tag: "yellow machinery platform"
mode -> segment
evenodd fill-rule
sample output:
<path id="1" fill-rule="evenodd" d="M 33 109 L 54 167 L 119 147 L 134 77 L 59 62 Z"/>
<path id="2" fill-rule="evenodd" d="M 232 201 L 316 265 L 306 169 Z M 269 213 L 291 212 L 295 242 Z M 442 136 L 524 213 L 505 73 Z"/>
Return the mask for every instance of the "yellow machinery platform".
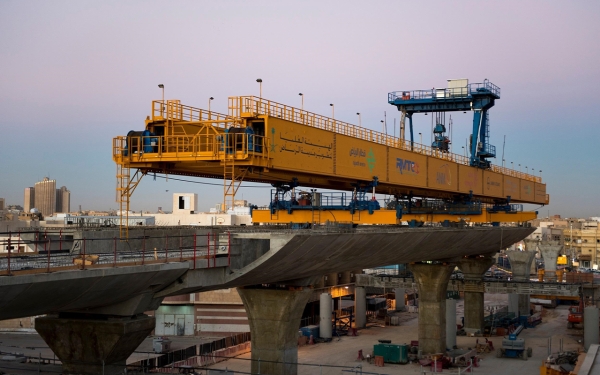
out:
<path id="1" fill-rule="evenodd" d="M 408 141 L 368 129 L 257 97 L 229 97 L 229 113 L 225 115 L 183 105 L 178 100 L 152 101 L 152 113 L 146 120 L 145 131 L 133 132 L 113 139 L 113 159 L 117 164 L 117 198 L 122 212 L 128 212 L 130 198 L 142 176 L 148 173 L 216 178 L 224 180 L 224 207 L 231 207 L 237 190 L 243 180 L 273 184 L 290 182 L 296 178 L 298 186 L 352 191 L 357 183 L 367 183 L 376 178 L 378 182 L 375 193 L 426 198 L 449 199 L 469 195 L 485 204 L 492 204 L 510 197 L 510 203 L 549 204 L 549 197 L 540 177 L 493 165 L 487 169 L 472 167 L 466 157 L 418 144 L 411 145 Z M 394 210 L 381 210 L 370 215 L 366 212 L 353 213 L 334 212 L 329 218 L 324 211 L 320 220 L 347 221 L 375 224 L 397 223 Z M 253 222 L 305 222 L 308 216 L 314 217 L 314 211 L 279 212 L 275 216 L 268 211 L 254 210 Z M 470 220 L 480 222 L 526 221 L 535 218 L 535 213 L 486 213 L 471 215 Z M 436 216 L 422 221 L 464 220 L 458 215 Z M 406 213 L 401 220 L 419 220 L 423 215 L 410 216 Z"/>

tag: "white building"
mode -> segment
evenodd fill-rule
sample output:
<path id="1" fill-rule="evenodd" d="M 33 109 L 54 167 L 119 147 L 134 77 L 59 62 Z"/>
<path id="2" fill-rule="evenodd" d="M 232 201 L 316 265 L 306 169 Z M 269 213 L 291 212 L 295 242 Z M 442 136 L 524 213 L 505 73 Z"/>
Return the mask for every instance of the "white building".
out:
<path id="1" fill-rule="evenodd" d="M 252 223 L 250 211 L 250 207 L 242 206 L 246 201 L 236 201 L 239 205 L 230 210 L 226 213 L 219 213 L 218 210 L 214 209 L 207 213 L 204 212 L 198 213 L 198 195 L 194 193 L 173 193 L 173 210 L 171 214 L 152 214 L 155 219 L 155 224 L 159 226 L 162 225 L 166 226 L 185 225 L 212 226 L 223 225 L 227 226 L 232 225 L 236 226 L 245 225 L 251 225 Z"/>

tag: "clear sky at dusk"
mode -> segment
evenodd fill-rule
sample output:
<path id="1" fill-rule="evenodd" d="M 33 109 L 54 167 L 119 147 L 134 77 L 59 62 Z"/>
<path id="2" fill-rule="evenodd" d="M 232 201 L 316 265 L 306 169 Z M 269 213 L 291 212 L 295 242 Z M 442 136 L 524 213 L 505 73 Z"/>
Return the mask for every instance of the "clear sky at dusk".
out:
<path id="1" fill-rule="evenodd" d="M 23 189 L 48 176 L 71 190 L 71 209 L 115 209 L 115 165 L 111 158 L 112 137 L 143 129 L 152 99 L 160 99 L 159 82 L 165 85 L 166 99 L 179 99 L 186 105 L 206 108 L 209 97 L 213 96 L 212 110 L 227 113 L 227 96 L 258 95 L 257 77 L 263 79 L 263 97 L 285 104 L 300 106 L 299 92 L 305 93 L 305 109 L 325 115 L 331 114 L 330 102 L 335 104 L 335 118 L 357 124 L 356 112 L 362 113 L 362 126 L 378 130 L 386 110 L 389 134 L 398 111 L 387 103 L 387 92 L 444 87 L 449 78 L 469 78 L 472 83 L 488 79 L 502 89 L 502 97 L 490 111 L 491 142 L 499 152 L 493 164 L 502 164 L 500 151 L 506 135 L 505 165 L 541 172 L 551 198 L 551 206 L 540 208 L 540 215 L 600 216 L 600 173 L 599 169 L 600 115 L 597 98 L 600 94 L 600 1 L 161 1 L 4 1 L 0 2 L 0 115 L 2 175 L 0 179 L 0 195 L 10 204 L 23 204 Z M 194 180 L 218 185 L 193 184 L 146 177 L 132 198 L 132 209 L 156 210 L 159 205 L 169 210 L 173 192 L 194 192 L 200 195 L 200 209 L 205 210 L 222 200 L 221 180 Z M 454 114 L 453 151 L 459 154 L 471 129 L 472 113 Z M 239 197 L 261 205 L 268 201 L 268 188 L 242 188 Z M 424 133 L 424 143 L 429 144 L 430 116 L 414 115 L 415 133 Z"/>

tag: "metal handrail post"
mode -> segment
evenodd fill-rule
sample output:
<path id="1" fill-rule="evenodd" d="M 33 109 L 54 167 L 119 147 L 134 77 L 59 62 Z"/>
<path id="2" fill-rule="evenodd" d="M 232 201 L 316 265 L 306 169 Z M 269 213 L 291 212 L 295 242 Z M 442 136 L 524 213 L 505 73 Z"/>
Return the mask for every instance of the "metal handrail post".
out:
<path id="1" fill-rule="evenodd" d="M 7 266 L 7 270 L 9 277 L 11 274 L 10 264 L 11 252 L 11 243 L 12 233 L 10 230 L 8 233 L 8 245 L 7 250 L 8 248 Z"/>
<path id="2" fill-rule="evenodd" d="M 193 236 L 194 242 L 193 260 L 193 268 L 196 269 L 196 252 L 197 236 L 195 232 Z"/>

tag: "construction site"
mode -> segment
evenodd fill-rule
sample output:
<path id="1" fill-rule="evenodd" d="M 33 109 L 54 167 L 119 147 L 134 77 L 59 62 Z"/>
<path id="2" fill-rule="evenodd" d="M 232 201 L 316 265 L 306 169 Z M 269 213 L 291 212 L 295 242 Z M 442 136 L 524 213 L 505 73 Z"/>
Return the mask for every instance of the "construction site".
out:
<path id="1" fill-rule="evenodd" d="M 500 88 L 486 79 L 478 84 L 459 78 L 438 89 L 390 91 L 387 102 L 400 112 L 399 137 L 341 121 L 327 117 L 255 96 L 229 97 L 227 115 L 192 107 L 175 100 L 153 100 L 144 126 L 112 139 L 112 157 L 117 167 L 118 228 L 71 228 L 66 232 L 20 233 L 18 241 L 36 247 L 32 255 L 12 254 L 12 235 L 8 236 L 7 253 L 0 263 L 0 288 L 0 320 L 36 316 L 35 328 L 68 374 L 159 372 L 215 374 L 372 374 L 449 372 L 499 374 L 527 367 L 527 373 L 592 375 L 598 370 L 599 362 L 598 292 L 594 282 L 564 273 L 556 265 L 564 246 L 551 238 L 525 239 L 534 231 L 529 222 L 537 217 L 537 209 L 526 209 L 526 204 L 542 207 L 551 201 L 542 177 L 491 163 L 498 153 L 490 141 L 490 110 L 500 98 Z M 220 179 L 223 183 L 223 213 L 233 209 L 239 187 L 246 181 L 272 185 L 267 204 L 250 208 L 252 226 L 188 226 L 143 228 L 130 218 L 131 203 L 144 176 L 158 175 Z M 193 307 L 201 292 L 236 289 L 246 316 L 250 333 L 214 346 L 164 338 L 198 331 L 196 311 L 178 318 L 155 313 L 164 300 L 183 298 Z M 453 151 L 451 111 L 473 112 L 471 134 L 463 156 Z M 432 144 L 416 143 L 413 116 L 420 114 L 432 117 Z M 543 278 L 531 272 L 535 255 L 545 262 Z M 179 209 L 193 213 L 188 197 L 173 198 Z M 531 298 L 554 301 L 551 311 L 531 303 Z M 40 354 L 36 366 L 60 366 Z M 83 337 L 94 342 L 93 350 L 79 351 Z M 48 298 L 49 284 L 63 291 L 60 297 Z M 574 334 L 554 334 L 558 327 L 581 330 Z M 498 252 L 509 259 L 509 265 L 499 264 Z M 489 281 L 488 274 L 501 276 Z M 379 273 L 393 266 L 395 271 Z"/>

